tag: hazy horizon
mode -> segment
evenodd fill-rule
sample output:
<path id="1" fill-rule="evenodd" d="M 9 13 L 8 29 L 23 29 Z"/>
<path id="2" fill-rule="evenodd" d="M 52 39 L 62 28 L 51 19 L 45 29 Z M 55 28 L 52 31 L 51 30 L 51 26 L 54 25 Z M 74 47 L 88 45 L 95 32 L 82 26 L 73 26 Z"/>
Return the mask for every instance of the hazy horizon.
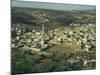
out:
<path id="1" fill-rule="evenodd" d="M 21 7 L 34 8 L 48 9 L 61 10 L 96 10 L 96 6 L 94 5 L 83 5 L 73 4 L 69 4 L 55 3 L 49 3 L 41 2 L 27 1 L 12 1 L 11 4 L 12 7 Z"/>

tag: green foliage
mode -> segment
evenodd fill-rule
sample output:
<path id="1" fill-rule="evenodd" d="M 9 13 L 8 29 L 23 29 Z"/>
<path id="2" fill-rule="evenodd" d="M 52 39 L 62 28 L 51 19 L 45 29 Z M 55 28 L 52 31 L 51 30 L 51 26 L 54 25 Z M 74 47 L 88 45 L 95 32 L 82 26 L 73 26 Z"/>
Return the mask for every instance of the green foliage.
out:
<path id="1" fill-rule="evenodd" d="M 50 53 L 49 51 L 51 50 L 48 50 L 48 52 L 44 51 L 42 53 L 42 51 L 37 53 L 31 54 L 28 52 L 22 52 L 24 51 L 20 49 L 16 49 L 14 53 L 12 53 L 12 74 L 29 73 L 33 73 L 46 72 L 50 72 L 61 71 L 65 71 L 80 70 L 86 69 L 88 68 L 95 69 L 95 67 L 96 63 L 94 62 L 89 63 L 86 65 L 88 65 L 87 67 L 82 64 L 84 64 L 84 60 L 82 59 L 81 58 L 81 56 L 85 56 L 85 58 L 83 57 L 85 59 L 87 59 L 88 55 L 88 53 L 86 52 L 82 52 L 84 53 L 80 55 L 80 52 L 70 52 L 65 50 L 64 52 L 64 50 L 62 51 L 60 50 L 58 51 L 54 54 L 52 54 L 52 50 Z M 74 60 L 71 62 L 70 63 L 70 59 L 75 59 L 74 55 L 75 56 L 78 57 L 76 56 L 80 57 L 79 59 L 76 59 L 76 61 Z"/>
<path id="2" fill-rule="evenodd" d="M 61 71 L 70 70 L 71 68 L 71 63 L 70 63 L 66 61 L 59 61 L 61 62 L 57 62 L 54 66 L 55 67 L 54 71 Z"/>

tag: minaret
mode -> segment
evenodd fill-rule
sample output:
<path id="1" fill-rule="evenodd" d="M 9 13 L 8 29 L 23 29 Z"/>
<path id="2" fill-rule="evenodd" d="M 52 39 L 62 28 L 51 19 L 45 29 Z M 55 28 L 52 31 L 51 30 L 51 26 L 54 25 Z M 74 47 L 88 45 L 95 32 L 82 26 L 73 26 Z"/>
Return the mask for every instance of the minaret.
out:
<path id="1" fill-rule="evenodd" d="M 44 47 L 44 24 L 42 24 L 42 36 L 41 43 L 41 47 Z"/>
<path id="2" fill-rule="evenodd" d="M 45 33 L 43 32 L 45 32 L 44 27 L 45 29 L 45 25 L 48 21 L 48 19 L 46 19 L 46 14 L 42 13 L 44 14 L 39 14 L 39 17 L 38 17 L 40 20 L 42 32 L 42 38 L 40 42 L 41 44 L 42 49 L 43 48 L 45 44 L 44 43 L 44 37 Z"/>

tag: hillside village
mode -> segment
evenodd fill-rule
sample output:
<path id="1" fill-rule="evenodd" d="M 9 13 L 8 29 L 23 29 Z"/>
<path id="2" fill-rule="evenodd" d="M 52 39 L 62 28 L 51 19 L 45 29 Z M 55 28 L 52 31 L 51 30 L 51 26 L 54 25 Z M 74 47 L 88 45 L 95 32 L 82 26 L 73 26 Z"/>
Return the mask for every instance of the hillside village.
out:
<path id="1" fill-rule="evenodd" d="M 57 11 L 48 12 L 50 13 L 38 9 L 39 10 L 33 9 L 35 10 L 30 10 L 30 14 L 29 12 L 27 12 L 24 14 L 28 13 L 32 17 L 28 16 L 29 20 L 27 20 L 27 16 L 23 18 L 22 16 L 18 16 L 19 14 L 14 17 L 12 17 L 14 21 L 13 20 L 11 31 L 11 37 L 12 37 L 11 41 L 12 65 L 12 73 L 33 73 L 46 72 L 63 71 L 82 70 L 95 69 L 96 59 L 96 37 L 96 33 L 95 14 L 94 16 L 95 12 L 90 15 L 85 12 L 85 13 L 76 14 L 74 13 L 67 14 L 68 17 L 66 18 L 62 18 L 64 17 L 63 15 L 69 12 L 63 12 L 65 13 L 60 12 L 56 13 L 62 13 L 58 18 L 56 14 L 53 14 L 51 13 Z M 27 21 L 20 21 L 14 18 L 22 18 Z M 25 11 L 26 10 L 21 11 L 17 9 L 16 11 L 21 13 Z M 84 16 L 81 16 L 81 14 L 84 14 Z M 40 12 L 40 16 L 39 14 L 36 14 Z M 47 14 L 51 14 L 47 16 L 46 17 Z M 33 17 L 35 19 L 32 21 Z M 31 12 L 34 12 L 32 15 Z M 73 16 L 68 16 L 68 15 L 72 15 Z M 75 14 L 75 17 L 71 17 L 74 16 Z M 48 16 L 52 15 L 51 16 L 51 17 Z M 69 18 L 69 22 L 68 20 Z"/>

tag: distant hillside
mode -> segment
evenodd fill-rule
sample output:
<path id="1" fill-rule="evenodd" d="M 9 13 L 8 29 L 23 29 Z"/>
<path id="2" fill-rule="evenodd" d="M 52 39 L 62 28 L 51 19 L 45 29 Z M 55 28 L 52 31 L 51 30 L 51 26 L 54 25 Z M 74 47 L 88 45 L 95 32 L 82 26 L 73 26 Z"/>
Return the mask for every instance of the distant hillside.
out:
<path id="1" fill-rule="evenodd" d="M 12 13 L 11 19 L 12 17 L 12 24 L 22 24 L 31 25 L 35 27 L 36 26 L 41 26 L 41 21 L 46 23 L 47 26 L 48 24 L 51 28 L 55 28 L 61 26 L 68 26 L 72 23 L 95 23 L 95 21 L 96 15 L 95 10 L 82 10 L 66 11 L 53 10 L 45 9 L 39 9 L 33 8 L 35 9 L 31 8 L 27 8 L 17 7 L 12 7 L 12 11 L 11 15 Z M 46 18 L 48 21 L 49 22 L 45 22 Z M 41 16 L 43 17 L 40 17 Z M 41 19 L 42 18 L 44 19 Z"/>

